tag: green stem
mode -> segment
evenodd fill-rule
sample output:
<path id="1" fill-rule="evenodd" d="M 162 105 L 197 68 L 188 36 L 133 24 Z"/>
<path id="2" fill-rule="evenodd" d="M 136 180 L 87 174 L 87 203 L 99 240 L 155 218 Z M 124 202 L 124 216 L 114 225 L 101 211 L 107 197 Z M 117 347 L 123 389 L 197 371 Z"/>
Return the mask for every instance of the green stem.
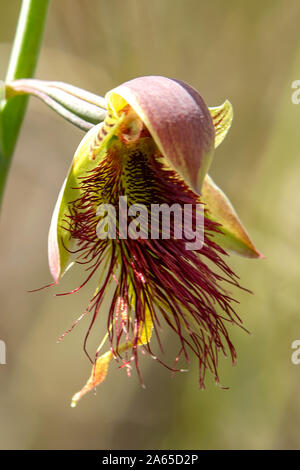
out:
<path id="1" fill-rule="evenodd" d="M 49 4 L 50 0 L 23 0 L 12 50 L 6 77 L 6 81 L 10 81 L 21 78 L 29 78 L 33 76 L 35 71 L 40 49 Z M 14 150 L 25 113 L 28 100 L 28 96 L 16 96 L 2 103 L 0 111 L 0 205 L 2 200 L 4 189 Z"/>

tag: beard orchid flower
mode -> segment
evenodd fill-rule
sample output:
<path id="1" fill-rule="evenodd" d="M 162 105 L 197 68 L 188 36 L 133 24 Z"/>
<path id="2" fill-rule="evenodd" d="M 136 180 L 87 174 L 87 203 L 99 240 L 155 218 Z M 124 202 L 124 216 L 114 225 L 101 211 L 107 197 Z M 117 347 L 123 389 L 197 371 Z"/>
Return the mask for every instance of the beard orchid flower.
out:
<path id="1" fill-rule="evenodd" d="M 79 317 L 90 316 L 90 325 L 84 343 L 85 350 L 89 332 L 100 314 L 107 317 L 107 332 L 94 357 L 91 375 L 85 386 L 73 396 L 72 407 L 86 393 L 104 380 L 111 360 L 115 359 L 129 374 L 134 364 L 142 382 L 138 353 L 143 350 L 175 372 L 180 358 L 189 361 L 192 353 L 199 361 L 199 384 L 203 389 L 206 371 L 210 371 L 218 383 L 218 354 L 230 355 L 235 363 L 236 353 L 227 331 L 226 324 L 242 324 L 233 307 L 234 300 L 226 287 L 240 286 L 237 277 L 224 260 L 229 251 L 250 258 L 258 258 L 262 255 L 257 251 L 228 199 L 207 174 L 215 149 L 226 136 L 232 122 L 232 107 L 228 101 L 219 107 L 209 108 L 194 88 L 182 82 L 158 76 L 149 76 L 131 80 L 108 92 L 105 97 L 107 112 L 105 121 L 91 128 L 80 143 L 61 191 L 53 215 L 49 235 L 49 263 L 54 282 L 58 283 L 67 270 L 76 262 L 86 268 L 86 279 L 74 292 L 78 291 L 89 282 L 94 282 L 95 291 L 86 311 Z M 154 234 L 149 215 L 153 207 L 171 207 L 175 204 L 181 208 L 203 205 L 203 240 L 201 248 L 187 249 L 186 243 L 192 239 L 185 231 L 182 237 L 178 236 L 179 223 L 174 214 L 169 217 L 169 237 L 165 235 L 160 221 L 158 233 Z M 173 364 L 169 365 L 164 362 L 161 354 L 154 353 L 150 339 L 156 337 L 157 348 L 162 350 L 160 331 L 166 325 L 178 336 L 178 353 Z M 130 207 L 134 205 L 147 209 L 137 224 Z M 114 237 L 109 236 L 109 225 L 112 215 Z M 192 225 L 197 224 L 196 210 L 192 210 Z M 101 350 L 107 339 L 109 352 L 102 354 Z M 126 214 L 131 230 L 122 222 Z M 140 227 L 146 224 L 147 234 Z M 99 226 L 106 229 L 99 234 Z M 109 207 L 114 208 L 109 215 Z"/>

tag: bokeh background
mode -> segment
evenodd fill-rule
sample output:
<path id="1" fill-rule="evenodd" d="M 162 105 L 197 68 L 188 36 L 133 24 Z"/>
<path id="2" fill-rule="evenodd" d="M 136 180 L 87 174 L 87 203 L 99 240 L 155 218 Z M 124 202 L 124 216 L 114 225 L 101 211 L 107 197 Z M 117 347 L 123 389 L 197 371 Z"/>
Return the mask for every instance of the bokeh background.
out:
<path id="1" fill-rule="evenodd" d="M 134 373 L 130 379 L 113 365 L 107 379 L 94 395 L 86 396 L 75 410 L 69 407 L 70 398 L 84 383 L 90 372 L 90 365 L 82 349 L 82 340 L 88 324 L 85 320 L 59 345 L 56 340 L 73 322 L 82 311 L 90 294 L 89 290 L 78 295 L 55 298 L 51 289 L 32 294 L 26 292 L 51 281 L 47 266 L 47 236 L 50 218 L 58 192 L 75 150 L 83 134 L 36 100 L 31 100 L 16 150 L 6 191 L 0 223 L 0 338 L 7 343 L 7 365 L 0 365 L 0 449 L 167 449 L 300 448 L 300 367 L 291 363 L 291 343 L 300 337 L 300 218 L 300 105 L 291 104 L 292 82 L 300 77 L 299 0 L 267 0 L 209 0 L 52 0 L 44 40 L 36 76 L 41 79 L 66 81 L 102 95 L 108 90 L 126 80 L 142 75 L 157 74 L 184 80 L 196 88 L 211 107 L 229 98 L 234 105 L 235 115 L 231 132 L 216 153 L 210 174 L 230 197 L 258 247 L 267 256 L 263 262 L 230 257 L 230 264 L 254 295 L 234 292 L 241 303 L 238 309 L 251 335 L 232 327 L 231 335 L 238 352 L 238 363 L 234 368 L 228 360 L 222 360 L 220 366 L 222 383 L 231 390 L 220 390 L 210 378 L 205 392 L 198 390 L 197 362 L 190 363 L 189 373 L 177 375 L 171 380 L 168 371 L 147 357 L 141 359 L 146 391 L 141 388 Z M 0 77 L 4 77 L 20 5 L 20 0 L 1 1 L 0 40 Z M 81 277 L 75 269 L 62 283 L 60 291 L 69 290 Z M 103 334 L 100 324 L 90 345 L 91 351 Z M 172 338 L 165 337 L 171 348 Z"/>

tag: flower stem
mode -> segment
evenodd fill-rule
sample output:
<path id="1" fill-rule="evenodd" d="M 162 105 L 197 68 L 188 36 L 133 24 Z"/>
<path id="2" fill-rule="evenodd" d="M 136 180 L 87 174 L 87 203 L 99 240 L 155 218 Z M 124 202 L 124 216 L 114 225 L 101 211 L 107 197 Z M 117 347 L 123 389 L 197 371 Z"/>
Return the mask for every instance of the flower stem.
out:
<path id="1" fill-rule="evenodd" d="M 5 90 L 7 99 L 17 95 L 32 95 L 42 100 L 47 105 L 65 119 L 86 132 L 95 125 L 105 120 L 107 113 L 107 106 L 104 98 L 82 89 L 66 83 L 54 81 L 48 81 L 32 79 L 20 79 L 5 83 Z"/>
<path id="2" fill-rule="evenodd" d="M 40 49 L 48 8 L 50 0 L 23 0 L 21 8 L 8 68 L 6 76 L 6 81 L 10 81 L 21 78 L 27 78 L 32 77 L 35 71 Z M 4 189 L 14 150 L 25 113 L 28 100 L 28 96 L 16 96 L 0 104 L 0 205 L 2 200 Z"/>

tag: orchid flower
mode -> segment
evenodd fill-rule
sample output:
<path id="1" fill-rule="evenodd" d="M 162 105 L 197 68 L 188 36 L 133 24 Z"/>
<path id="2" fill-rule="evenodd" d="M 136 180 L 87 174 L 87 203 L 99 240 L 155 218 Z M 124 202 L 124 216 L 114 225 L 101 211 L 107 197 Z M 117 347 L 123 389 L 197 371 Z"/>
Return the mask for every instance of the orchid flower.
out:
<path id="1" fill-rule="evenodd" d="M 226 324 L 243 324 L 233 308 L 234 300 L 227 287 L 240 287 L 237 277 L 224 260 L 230 251 L 249 258 L 262 257 L 253 244 L 229 200 L 208 175 L 215 148 L 223 141 L 230 127 L 232 119 L 232 107 L 229 101 L 218 107 L 208 108 L 196 90 L 181 81 L 158 76 L 147 76 L 129 81 L 108 92 L 105 97 L 106 118 L 87 132 L 76 151 L 71 167 L 61 189 L 52 218 L 49 235 L 49 263 L 51 273 L 56 284 L 75 262 L 86 268 L 86 280 L 72 292 L 76 292 L 89 282 L 93 282 L 95 287 L 94 295 L 86 309 L 69 331 L 85 316 L 90 316 L 90 325 L 84 343 L 84 350 L 91 329 L 99 315 L 107 315 L 107 331 L 94 357 L 91 375 L 87 383 L 72 399 L 73 407 L 85 393 L 93 389 L 105 379 L 110 362 L 114 359 L 130 374 L 134 364 L 143 385 L 139 362 L 139 350 L 145 351 L 174 372 L 179 370 L 178 361 L 182 356 L 188 363 L 192 353 L 199 359 L 199 387 L 204 388 L 206 370 L 210 370 L 218 384 L 218 354 L 230 355 L 234 364 L 236 352 L 227 332 Z M 194 207 L 199 203 L 204 204 L 204 236 L 202 249 L 186 250 L 187 238 L 177 238 L 174 218 L 170 218 L 170 237 L 144 237 L 142 231 L 133 238 L 122 236 L 119 217 L 123 209 L 119 205 L 120 198 L 126 198 L 128 205 L 140 204 L 150 209 L 153 204 L 178 204 L 182 207 L 188 204 Z M 167 325 L 178 336 L 178 352 L 173 365 L 163 362 L 162 353 L 154 354 L 150 340 L 156 336 L 157 347 L 163 351 L 159 332 Z M 103 204 L 113 206 L 117 217 L 115 238 L 99 237 L 98 228 L 105 215 L 98 210 Z M 100 353 L 106 340 L 108 344 L 108 353 Z M 193 224 L 198 221 L 193 211 Z"/>

